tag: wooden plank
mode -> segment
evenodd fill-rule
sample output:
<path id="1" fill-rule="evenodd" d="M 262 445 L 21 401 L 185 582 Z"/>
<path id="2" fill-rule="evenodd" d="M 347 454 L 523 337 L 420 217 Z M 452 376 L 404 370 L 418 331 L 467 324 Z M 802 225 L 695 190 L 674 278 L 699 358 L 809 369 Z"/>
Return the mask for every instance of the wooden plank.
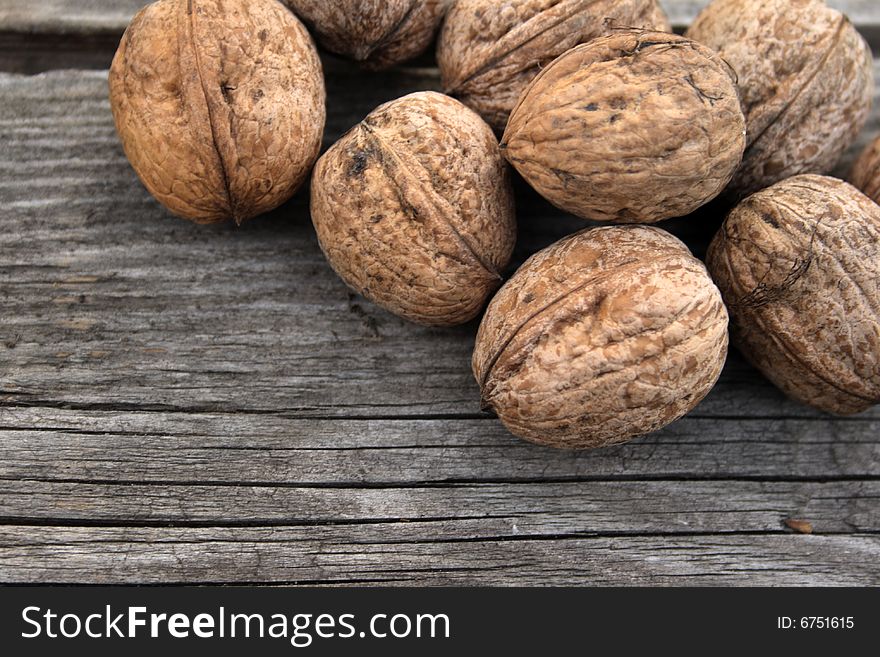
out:
<path id="1" fill-rule="evenodd" d="M 831 481 L 880 478 L 880 421 L 862 421 L 687 418 L 655 434 L 621 446 L 585 453 L 561 452 L 528 444 L 512 437 L 495 420 L 425 419 L 385 420 L 305 420 L 276 415 L 56 410 L 45 408 L 5 408 L 0 433 L 0 479 L 50 482 L 165 485 L 216 484 L 248 486 L 412 486 L 448 483 L 571 481 L 643 479 Z"/>
<path id="2" fill-rule="evenodd" d="M 880 536 L 736 535 L 703 535 L 668 537 L 594 536 L 523 537 L 513 533 L 491 540 L 458 536 L 451 540 L 435 540 L 445 523 L 399 522 L 337 527 L 203 528 L 85 528 L 56 526 L 34 527 L 0 526 L 0 582 L 99 583 L 103 584 L 180 582 L 225 583 L 439 585 L 746 585 L 765 586 L 834 585 L 867 586 L 880 584 Z"/>
<path id="3" fill-rule="evenodd" d="M 78 0 L 74 2 L 67 0 L 42 0 L 38 3 L 27 0 L 4 0 L 0 10 L 0 30 L 12 32 L 66 34 L 121 33 L 136 12 L 149 2 L 143 0 Z"/>
<path id="4" fill-rule="evenodd" d="M 0 252 L 0 582 L 198 582 L 474 584 L 879 584 L 880 409 L 852 419 L 834 419 L 787 401 L 734 353 L 718 387 L 690 418 L 628 445 L 586 454 L 561 453 L 522 443 L 477 409 L 478 394 L 468 368 L 475 325 L 444 331 L 409 326 L 346 291 L 323 260 L 310 227 L 304 194 L 271 216 L 243 228 L 199 228 L 170 217 L 149 198 L 124 160 L 108 114 L 105 73 L 65 73 L 0 79 Z M 330 77 L 328 144 L 383 100 L 438 84 L 434 70 L 409 69 L 375 77 L 341 68 Z M 515 262 L 583 224 L 561 214 L 519 185 L 522 233 Z M 701 251 L 724 214 L 721 207 L 667 225 Z M 787 516 L 808 519 L 821 536 L 793 536 L 780 524 Z M 880 131 L 880 108 L 861 140 Z"/>
<path id="5" fill-rule="evenodd" d="M 445 415 L 473 418 L 478 412 L 478 393 L 468 368 L 476 324 L 450 330 L 425 329 L 403 322 L 349 293 L 327 265 L 316 244 L 303 193 L 284 209 L 244 227 L 200 228 L 170 217 L 148 196 L 125 161 L 108 110 L 105 73 L 80 72 L 32 77 L 0 76 L 2 147 L 7 157 L 0 165 L 0 280 L 4 369 L 0 381 L 0 403 L 10 406 L 57 406 L 83 409 L 284 412 L 300 417 L 405 416 Z M 698 416 L 823 417 L 818 412 L 788 401 L 734 355 L 719 385 L 698 410 Z M 431 85 L 435 78 L 417 71 L 401 71 L 387 77 L 384 88 L 357 72 L 333 80 L 327 141 L 334 140 L 379 100 Z M 514 266 L 531 253 L 585 224 L 561 215 L 520 184 L 521 236 Z M 710 210 L 701 217 L 671 222 L 666 226 L 701 250 L 724 215 Z M 880 127 L 879 107 L 866 137 Z M 877 408 L 866 417 L 880 417 Z"/>
<path id="6" fill-rule="evenodd" d="M 809 521 L 815 534 L 880 533 L 880 481 L 804 482 L 700 481 L 627 481 L 517 484 L 501 483 L 364 488 L 283 486 L 151 485 L 79 484 L 24 480 L 0 482 L 0 523 L 47 525 L 202 527 L 353 525 L 387 522 L 445 522 L 443 531 L 433 537 L 439 541 L 464 537 L 493 539 L 510 535 L 538 537 L 565 534 L 614 534 L 623 531 L 635 535 L 664 535 L 749 532 L 785 533 L 784 520 L 794 518 Z"/>
<path id="7" fill-rule="evenodd" d="M 144 0 L 78 0 L 74 3 L 67 0 L 42 0 L 38 3 L 31 0 L 5 0 L 0 10 L 0 30 L 12 31 L 69 34 L 73 33 L 82 34 L 101 32 L 121 32 L 137 10 L 148 3 Z M 880 25 L 880 8 L 874 0 L 827 0 L 829 5 L 845 12 L 856 25 Z M 667 12 L 673 25 L 682 26 L 689 24 L 700 10 L 708 4 L 709 0 L 661 0 L 661 4 Z"/>

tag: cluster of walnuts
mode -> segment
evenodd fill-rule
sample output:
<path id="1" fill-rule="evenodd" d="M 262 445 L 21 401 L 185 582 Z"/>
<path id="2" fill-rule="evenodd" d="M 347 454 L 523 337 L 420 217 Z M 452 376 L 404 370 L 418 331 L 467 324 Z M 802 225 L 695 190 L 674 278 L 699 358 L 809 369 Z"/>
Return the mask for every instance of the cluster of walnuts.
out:
<path id="1" fill-rule="evenodd" d="M 472 361 L 484 402 L 514 434 L 542 444 L 572 448 L 601 447 L 656 430 L 691 411 L 716 383 L 726 359 L 729 335 L 745 356 L 789 396 L 832 413 L 856 413 L 880 400 L 880 139 L 859 158 L 849 184 L 826 176 L 865 124 L 874 94 L 870 48 L 845 17 L 819 0 L 712 0 L 684 36 L 675 36 L 657 0 L 253 0 L 159 0 L 137 15 L 123 38 L 110 74 L 112 109 L 127 156 L 149 191 L 172 212 L 196 222 L 243 221 L 283 204 L 311 176 L 311 214 L 320 244 L 332 267 L 348 285 L 387 310 L 422 325 L 449 326 L 468 322 L 484 312 Z M 326 49 L 377 70 L 393 66 L 422 53 L 436 40 L 444 93 L 418 92 L 380 106 L 319 157 L 325 121 L 325 91 L 321 63 L 310 33 Z M 517 235 L 510 165 L 544 198 L 568 213 L 606 225 L 578 232 L 534 255 L 504 284 Z M 677 238 L 650 224 L 690 214 L 719 196 L 733 207 L 711 245 L 705 266 Z"/>

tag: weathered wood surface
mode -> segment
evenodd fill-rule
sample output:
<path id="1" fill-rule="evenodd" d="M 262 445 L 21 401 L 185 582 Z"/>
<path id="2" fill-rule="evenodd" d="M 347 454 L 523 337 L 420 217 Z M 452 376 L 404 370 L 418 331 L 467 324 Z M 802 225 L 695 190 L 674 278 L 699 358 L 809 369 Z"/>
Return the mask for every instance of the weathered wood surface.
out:
<path id="1" fill-rule="evenodd" d="M 169 484 L 161 486 L 124 484 L 49 482 L 30 480 L 0 481 L 0 517 L 15 517 L 26 507 L 32 512 L 25 520 L 32 523 L 95 524 L 147 527 L 233 527 L 366 524 L 386 522 L 447 522 L 448 526 L 433 538 L 447 540 L 464 537 L 492 540 L 509 535 L 538 538 L 543 535 L 613 534 L 716 534 L 754 532 L 783 533 L 782 518 L 808 518 L 815 531 L 824 535 L 880 531 L 880 482 L 760 482 L 727 480 L 725 497 L 719 499 L 716 481 L 607 481 L 468 484 L 342 488 L 258 485 Z"/>
<path id="2" fill-rule="evenodd" d="M 32 77 L 0 75 L 0 254 L 0 582 L 123 582 L 475 584 L 880 584 L 880 410 L 847 419 L 832 418 L 787 400 L 733 353 L 719 385 L 693 415 L 660 432 L 620 447 L 580 455 L 543 449 L 515 440 L 494 419 L 481 415 L 468 364 L 476 325 L 445 331 L 408 326 L 348 292 L 325 264 L 312 233 L 304 193 L 280 211 L 244 227 L 199 228 L 170 217 L 145 193 L 121 153 L 108 112 L 105 72 L 61 72 Z M 330 64 L 329 143 L 381 101 L 438 84 L 434 71 L 415 69 L 373 76 Z M 580 226 L 519 186 L 522 231 L 516 261 Z M 667 225 L 701 251 L 721 219 L 722 207 Z M 814 535 L 794 535 L 783 524 L 790 517 L 812 522 Z M 880 132 L 880 109 L 860 141 Z"/>
<path id="3" fill-rule="evenodd" d="M 0 6 L 0 30 L 40 33 L 82 34 L 106 32 L 121 32 L 136 11 L 146 4 L 148 0 L 39 0 L 4 0 Z M 827 0 L 828 4 L 844 12 L 857 24 L 871 25 L 879 23 L 880 8 L 875 0 Z M 689 24 L 700 10 L 708 4 L 709 0 L 660 0 L 674 26 L 684 26 Z"/>
<path id="4" fill-rule="evenodd" d="M 880 478 L 880 420 L 819 418 L 779 419 L 728 419 L 688 417 L 662 431 L 627 444 L 594 452 L 575 453 L 547 450 L 514 439 L 492 419 L 431 419 L 415 417 L 391 419 L 293 418 L 281 413 L 213 413 L 188 411 L 87 411 L 9 405 L 3 408 L 3 441 L 0 445 L 0 472 L 5 479 L 49 482 L 178 485 L 198 484 L 272 486 L 381 486 L 495 482 L 654 480 L 853 481 Z"/>
<path id="5" fill-rule="evenodd" d="M 486 539 L 458 535 L 450 539 L 442 538 L 448 523 L 442 522 L 395 522 L 333 526 L 230 528 L 186 528 L 0 527 L 0 568 L 6 581 L 29 582 L 51 579 L 60 583 L 80 583 L 87 572 L 91 581 L 158 583 L 215 583 L 351 585 L 655 585 L 876 585 L 880 543 L 875 536 L 799 536 L 758 533 L 701 535 L 542 536 L 538 538 L 516 535 Z"/>

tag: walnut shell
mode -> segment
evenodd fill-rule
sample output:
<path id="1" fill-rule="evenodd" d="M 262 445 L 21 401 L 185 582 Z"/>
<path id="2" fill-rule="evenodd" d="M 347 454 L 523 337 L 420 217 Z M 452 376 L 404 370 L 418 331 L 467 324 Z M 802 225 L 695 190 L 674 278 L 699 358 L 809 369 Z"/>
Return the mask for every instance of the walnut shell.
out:
<path id="1" fill-rule="evenodd" d="M 510 176 L 491 128 L 461 103 L 436 92 L 419 92 L 380 106 L 329 150 L 317 163 L 312 184 L 312 216 L 321 247 L 333 268 L 350 287 L 399 316 L 425 325 L 448 326 L 466 322 L 478 315 L 488 296 L 501 284 L 500 273 L 509 262 L 515 242 L 516 226 Z"/>
<path id="2" fill-rule="evenodd" d="M 447 14 L 438 44 L 438 61 L 445 90 L 476 111 L 497 130 L 503 130 L 512 110 L 523 91 L 546 65 L 571 48 L 622 27 L 641 28 L 671 32 L 668 20 L 656 0 L 510 0 L 504 3 L 493 0 L 457 0 Z"/>
<path id="3" fill-rule="evenodd" d="M 869 116 L 873 93 L 872 57 L 868 45 L 843 14 L 826 6 L 822 0 L 715 0 L 702 11 L 686 35 L 714 49 L 736 70 L 748 124 L 748 145 L 742 166 L 731 186 L 732 195 L 745 195 L 800 173 L 828 173 L 853 141 Z"/>
<path id="4" fill-rule="evenodd" d="M 650 223 L 691 213 L 722 192 L 740 163 L 745 144 L 745 123 L 733 79 L 726 65 L 706 47 L 673 34 L 627 30 L 617 32 L 572 49 L 545 68 L 524 93 L 513 112 L 502 143 L 507 158 L 539 193 L 562 209 L 587 219 L 628 223 Z"/>
<path id="5" fill-rule="evenodd" d="M 850 185 L 833 178 L 801 174 L 748 197 L 731 212 L 709 249 L 708 264 L 731 311 L 733 341 L 748 359 L 790 397 L 832 413 L 853 414 L 880 402 L 880 208 Z"/>
<path id="6" fill-rule="evenodd" d="M 873 199 L 876 203 L 880 204 L 880 136 L 864 150 L 855 164 L 851 173 L 850 178 L 853 184 L 869 197 Z"/>
<path id="7" fill-rule="evenodd" d="M 141 10 L 127 29 L 112 64 L 109 81 L 112 108 L 118 132 L 129 160 L 148 190 L 173 213 L 198 223 L 212 223 L 233 219 L 238 223 L 275 208 L 290 198 L 306 178 L 319 153 L 325 119 L 325 93 L 321 65 L 314 46 L 303 25 L 275 0 L 160 0 Z"/>
<path id="8" fill-rule="evenodd" d="M 491 302 L 478 332 L 472 367 L 482 391 L 484 405 L 494 410 L 511 433 L 537 443 L 562 448 L 593 448 L 619 443 L 665 426 L 693 409 L 715 384 L 725 362 L 728 341 L 726 309 L 703 264 L 692 256 L 684 244 L 661 229 L 643 226 L 597 228 L 577 233 L 536 254 L 508 281 Z"/>
<path id="9" fill-rule="evenodd" d="M 370 69 L 384 69 L 413 58 L 424 52 L 432 42 L 446 11 L 450 0 L 284 0 L 288 6 L 302 18 L 316 34 L 320 44 L 330 51 L 357 61 Z"/>

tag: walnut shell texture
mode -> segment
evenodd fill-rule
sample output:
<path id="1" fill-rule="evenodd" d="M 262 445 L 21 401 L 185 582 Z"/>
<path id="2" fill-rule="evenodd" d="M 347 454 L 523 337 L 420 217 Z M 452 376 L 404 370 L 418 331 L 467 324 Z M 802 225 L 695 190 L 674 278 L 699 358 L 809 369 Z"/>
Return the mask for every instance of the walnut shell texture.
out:
<path id="1" fill-rule="evenodd" d="M 701 12 L 686 35 L 716 50 L 736 71 L 748 124 L 748 145 L 743 164 L 730 187 L 732 195 L 743 196 L 800 173 L 828 173 L 868 120 L 873 95 L 873 68 L 870 48 L 844 15 L 828 6 L 821 0 L 715 0 Z"/>
<path id="2" fill-rule="evenodd" d="M 493 0 L 457 0 L 447 14 L 438 44 L 438 60 L 445 90 L 476 111 L 497 130 L 502 131 L 521 93 L 545 66 L 569 49 L 620 28 L 643 28 L 659 31 L 672 31 L 668 19 L 656 0 L 510 0 L 504 3 Z"/>
<path id="3" fill-rule="evenodd" d="M 418 56 L 430 46 L 438 30 L 450 0 L 284 0 L 288 6 L 304 20 L 316 34 L 319 42 L 330 51 L 360 62 L 368 69 L 385 69 Z"/>
<path id="4" fill-rule="evenodd" d="M 148 190 L 173 213 L 198 223 L 214 223 L 233 219 L 239 223 L 277 207 L 291 197 L 306 178 L 319 153 L 325 120 L 325 91 L 321 65 L 314 46 L 303 25 L 275 0 L 160 0 L 141 10 L 127 29 L 112 64 L 109 81 L 112 108 L 118 132 L 129 160 Z"/>
<path id="5" fill-rule="evenodd" d="M 856 162 L 850 175 L 850 179 L 855 186 L 880 205 L 880 136 L 866 147 Z"/>
<path id="6" fill-rule="evenodd" d="M 558 207 L 586 219 L 627 223 L 649 223 L 689 214 L 723 192 L 740 163 L 745 144 L 745 121 L 731 72 L 717 55 L 702 45 L 672 34 L 629 30 L 616 32 L 572 49 L 551 63 L 527 88 L 511 116 L 502 142 L 506 157 L 538 192 Z"/>
<path id="7" fill-rule="evenodd" d="M 321 247 L 333 268 L 350 287 L 397 315 L 424 325 L 447 326 L 468 322 L 479 313 L 489 295 L 502 283 L 500 273 L 510 261 L 517 234 L 510 172 L 501 155 L 495 135 L 479 116 L 454 99 L 434 92 L 419 92 L 379 107 L 338 142 L 318 161 L 312 181 L 312 216 Z"/>
<path id="8" fill-rule="evenodd" d="M 832 413 L 848 414 L 862 411 L 880 402 L 880 208 L 848 183 L 816 175 L 802 175 L 788 179 L 747 198 L 731 212 L 709 249 L 708 265 L 730 309 L 733 342 L 753 364 L 790 397 Z"/>
<path id="9" fill-rule="evenodd" d="M 473 360 L 473 371 L 482 391 L 484 405 L 494 410 L 511 433 L 537 443 L 560 448 L 593 448 L 616 444 L 663 427 L 690 411 L 715 385 L 725 361 L 728 342 L 728 317 L 720 295 L 704 267 L 677 238 L 660 229 L 644 226 L 607 226 L 577 233 L 534 255 L 501 289 L 490 304 L 479 330 Z"/>

